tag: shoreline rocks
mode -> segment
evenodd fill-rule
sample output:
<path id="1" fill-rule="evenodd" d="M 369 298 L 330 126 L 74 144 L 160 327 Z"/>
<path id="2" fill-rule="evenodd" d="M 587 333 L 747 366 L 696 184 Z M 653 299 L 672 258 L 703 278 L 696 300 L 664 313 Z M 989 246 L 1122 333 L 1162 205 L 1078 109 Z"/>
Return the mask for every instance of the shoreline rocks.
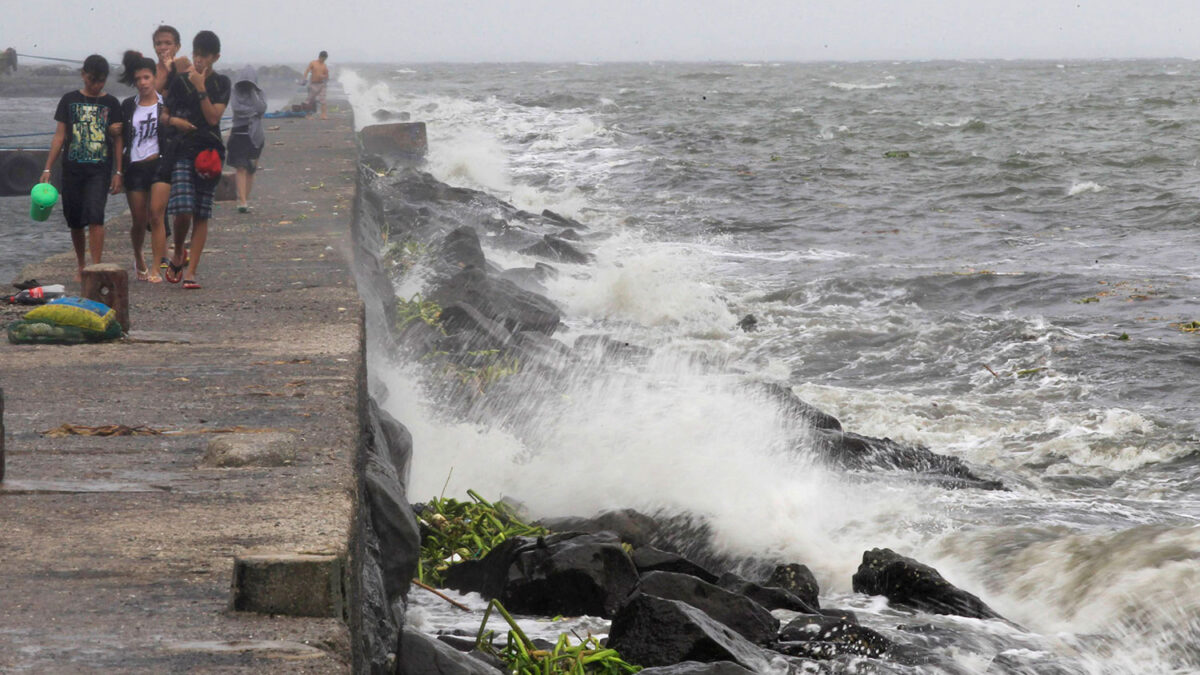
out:
<path id="1" fill-rule="evenodd" d="M 511 612 L 540 615 L 587 615 L 613 618 L 609 644 L 626 660 L 665 674 L 761 672 L 770 665 L 788 669 L 804 659 L 866 658 L 900 662 L 910 658 L 906 646 L 858 623 L 852 612 L 820 608 L 818 581 L 802 563 L 732 556 L 715 545 L 707 518 L 693 513 L 642 514 L 625 508 L 585 518 L 554 518 L 541 521 L 554 535 L 508 538 L 481 558 L 452 565 L 446 573 L 448 587 L 497 599 Z M 588 265 L 596 260 L 585 244 L 595 239 L 583 224 L 550 211 L 533 215 L 479 191 L 449 186 L 418 170 L 386 157 L 365 158 L 359 176 L 358 214 L 381 230 L 372 243 L 390 242 L 386 258 L 377 250 L 372 275 L 402 273 L 420 264 L 428 275 L 428 298 L 395 298 L 393 280 L 372 279 L 369 287 L 383 293 L 384 344 L 432 366 L 424 383 L 452 416 L 479 422 L 517 423 L 553 408 L 566 380 L 597 367 L 641 368 L 655 352 L 604 333 L 579 336 L 570 346 L 554 336 L 563 329 L 561 309 L 545 295 L 545 283 L 562 273 L 552 264 L 503 269 L 488 260 L 483 244 L 545 259 L 557 265 Z M 960 459 L 887 438 L 873 438 L 846 431 L 836 417 L 800 399 L 788 386 L 750 381 L 744 390 L 775 409 L 797 438 L 796 449 L 833 468 L 864 474 L 902 475 L 949 488 L 1004 489 L 999 482 L 979 477 Z M 950 585 L 934 570 L 885 549 L 868 552 L 853 583 L 856 592 L 880 593 L 921 610 L 998 618 L 981 600 Z M 783 629 L 772 610 L 799 613 Z M 406 538 L 404 523 L 392 523 L 388 539 Z M 386 577 L 403 574 L 385 562 L 377 572 Z"/>

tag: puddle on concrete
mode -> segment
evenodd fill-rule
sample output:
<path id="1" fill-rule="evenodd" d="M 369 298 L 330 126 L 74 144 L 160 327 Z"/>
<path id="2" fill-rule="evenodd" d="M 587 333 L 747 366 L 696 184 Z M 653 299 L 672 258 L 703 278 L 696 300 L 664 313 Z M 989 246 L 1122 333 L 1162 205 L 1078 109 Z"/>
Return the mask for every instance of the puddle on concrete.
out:
<path id="1" fill-rule="evenodd" d="M 129 493 L 162 492 L 169 491 L 164 487 L 143 483 L 121 482 L 97 480 L 90 481 L 74 480 L 31 480 L 7 479 L 0 483 L 0 494 L 66 494 L 89 493 Z"/>

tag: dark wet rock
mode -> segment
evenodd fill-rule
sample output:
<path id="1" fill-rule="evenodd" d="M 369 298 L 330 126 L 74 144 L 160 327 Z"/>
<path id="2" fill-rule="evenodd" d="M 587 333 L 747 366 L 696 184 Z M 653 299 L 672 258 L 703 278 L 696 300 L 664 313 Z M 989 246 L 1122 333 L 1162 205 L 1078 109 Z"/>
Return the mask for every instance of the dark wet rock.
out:
<path id="1" fill-rule="evenodd" d="M 841 619 L 820 614 L 798 616 L 785 625 L 779 634 L 779 642 L 811 642 L 832 644 L 847 648 L 842 653 L 876 657 L 885 656 L 893 650 L 894 643 L 876 631 Z M 789 652 L 793 655 L 803 655 Z"/>
<path id="2" fill-rule="evenodd" d="M 377 109 L 372 114 L 375 119 L 381 121 L 408 121 L 411 117 L 410 113 L 406 111 L 394 111 L 383 109 Z"/>
<path id="3" fill-rule="evenodd" d="M 485 316 L 500 323 L 511 331 L 532 330 L 551 335 L 559 325 L 559 312 L 551 302 L 542 296 L 525 291 L 510 281 L 490 278 L 482 269 L 472 267 L 462 270 L 444 282 L 429 297 L 443 307 L 458 303 L 468 304 L 476 308 Z"/>
<path id="4" fill-rule="evenodd" d="M 351 599 L 349 622 L 358 641 L 354 648 L 355 660 L 363 669 L 373 673 L 392 672 L 407 606 L 408 581 L 415 574 L 419 548 L 419 536 L 416 521 L 405 495 L 407 476 L 412 449 L 412 439 L 406 429 L 371 399 L 363 416 L 362 440 L 364 447 L 360 454 L 359 487 L 363 495 L 357 506 L 353 560 L 357 566 L 350 589 Z"/>
<path id="5" fill-rule="evenodd" d="M 475 350 L 498 349 L 507 344 L 513 336 L 504 326 L 490 319 L 473 306 L 463 303 L 455 303 L 442 308 L 439 321 L 447 336 L 456 342 L 455 347 L 462 350 Z"/>
<path id="6" fill-rule="evenodd" d="M 818 605 L 807 601 L 782 588 L 765 586 L 745 579 L 731 572 L 727 572 L 721 575 L 717 583 L 720 587 L 732 592 L 745 596 L 768 610 L 781 609 L 804 613 L 815 613 L 818 609 Z"/>
<path id="7" fill-rule="evenodd" d="M 738 321 L 738 327 L 745 332 L 753 332 L 757 330 L 758 326 L 758 319 L 752 314 L 748 314 Z"/>
<path id="8" fill-rule="evenodd" d="M 582 241 L 582 237 L 573 229 L 567 228 L 556 234 L 560 239 L 577 242 Z"/>
<path id="9" fill-rule="evenodd" d="M 579 336 L 575 341 L 574 349 L 581 354 L 594 357 L 602 361 L 610 361 L 627 363 L 639 362 L 649 358 L 654 353 L 651 349 L 613 338 L 607 335 L 595 334 Z"/>
<path id="10" fill-rule="evenodd" d="M 585 264 L 590 262 L 594 259 L 592 255 L 581 251 L 564 239 L 554 235 L 546 234 L 542 241 L 520 250 L 519 253 L 526 255 L 536 256 L 556 261 L 578 264 Z"/>
<path id="11" fill-rule="evenodd" d="M 701 566 L 675 553 L 664 551 L 648 545 L 635 548 L 632 554 L 632 559 L 640 574 L 656 571 L 672 572 L 690 575 L 709 583 L 715 584 L 718 580 L 717 576 Z"/>
<path id="12" fill-rule="evenodd" d="M 766 581 L 764 585 L 781 588 L 793 594 L 815 609 L 819 609 L 819 586 L 815 576 L 807 566 L 797 563 L 791 563 L 777 566 Z"/>
<path id="13" fill-rule="evenodd" d="M 600 532 L 605 531 L 615 533 L 619 540 L 637 548 L 649 545 L 658 537 L 659 525 L 655 519 L 632 509 L 623 509 L 601 513 L 592 517 L 565 517 L 542 519 L 537 524 L 556 532 L 574 531 L 579 532 Z"/>
<path id="14" fill-rule="evenodd" d="M 936 569 L 912 559 L 900 555 L 890 549 L 877 549 L 864 552 L 863 560 L 853 578 L 853 590 L 860 593 L 885 596 L 894 604 L 938 614 L 948 614 L 981 619 L 998 619 L 1003 618 L 975 595 L 957 588 L 941 576 Z"/>
<path id="15" fill-rule="evenodd" d="M 700 610 L 685 603 L 638 593 L 613 617 L 607 646 L 617 650 L 627 662 L 649 667 L 674 665 L 684 661 L 714 662 L 725 661 L 734 662 L 754 672 L 764 672 L 769 661 L 769 652 L 755 645 L 728 627 L 714 620 Z"/>
<path id="16" fill-rule="evenodd" d="M 388 598 L 394 602 L 408 593 L 409 581 L 416 574 L 419 552 L 419 535 L 415 517 L 406 498 L 407 473 L 412 451 L 412 438 L 406 428 L 372 401 L 370 407 L 372 417 L 370 448 L 367 454 L 364 471 L 369 523 L 379 540 L 381 566 Z"/>
<path id="17" fill-rule="evenodd" d="M 654 571 L 642 575 L 638 583 L 638 590 L 642 593 L 665 599 L 683 602 L 702 611 L 711 618 L 734 630 L 749 641 L 762 646 L 774 642 L 780 623 L 769 611 L 743 595 L 731 592 L 693 576 L 674 572 Z"/>
<path id="18" fill-rule="evenodd" d="M 531 331 L 521 331 L 514 334 L 508 346 L 510 353 L 518 359 L 517 363 L 523 371 L 531 367 L 538 367 L 559 373 L 568 363 L 572 355 L 570 349 L 564 344 L 542 333 Z"/>
<path id="19" fill-rule="evenodd" d="M 548 209 L 542 211 L 541 216 L 550 220 L 559 225 L 578 230 L 581 229 L 589 229 L 578 221 L 558 214 Z"/>
<path id="20" fill-rule="evenodd" d="M 824 608 L 817 611 L 819 614 L 829 617 L 838 618 L 850 624 L 860 624 L 856 614 L 851 610 L 835 608 Z"/>
<path id="21" fill-rule="evenodd" d="M 417 630 L 406 627 L 403 632 L 395 673 L 419 673 L 423 675 L 496 675 L 503 672 L 477 659 L 471 657 L 440 641 Z"/>
<path id="22" fill-rule="evenodd" d="M 753 390 L 761 392 L 781 407 L 782 412 L 789 417 L 796 420 L 809 427 L 820 429 L 842 431 L 842 425 L 838 419 L 801 399 L 788 387 L 773 383 L 757 382 L 752 385 Z"/>
<path id="23" fill-rule="evenodd" d="M 477 637 L 475 633 L 468 633 L 460 629 L 455 629 L 449 633 L 440 633 L 436 636 L 437 640 L 472 658 L 500 671 L 507 671 L 507 665 L 503 660 L 476 649 Z"/>
<path id="24" fill-rule="evenodd" d="M 453 566 L 447 571 L 446 586 L 457 590 L 478 592 L 486 598 L 498 598 L 510 612 L 552 615 L 587 615 L 611 617 L 637 584 L 637 570 L 616 536 L 610 533 L 585 534 L 568 532 L 540 537 L 517 537 L 504 541 L 479 561 L 466 561 Z"/>
<path id="25" fill-rule="evenodd" d="M 982 478 L 974 474 L 960 458 L 933 453 L 928 448 L 901 443 L 888 438 L 873 438 L 849 432 L 840 432 L 832 430 L 820 430 L 814 446 L 824 461 L 835 467 L 852 470 L 885 469 L 905 471 L 919 474 L 940 485 L 951 489 L 970 488 L 993 490 L 1005 490 L 1002 482 Z"/>
<path id="26" fill-rule="evenodd" d="M 749 670 L 735 663 L 726 661 L 707 663 L 688 661 L 678 664 L 644 669 L 639 671 L 639 675 L 754 675 L 754 671 Z"/>
<path id="27" fill-rule="evenodd" d="M 485 264 L 485 256 L 481 247 L 479 238 L 475 230 L 469 227 L 461 227 L 452 231 L 443 239 L 439 253 L 442 260 L 454 268 L 478 267 L 483 268 Z"/>

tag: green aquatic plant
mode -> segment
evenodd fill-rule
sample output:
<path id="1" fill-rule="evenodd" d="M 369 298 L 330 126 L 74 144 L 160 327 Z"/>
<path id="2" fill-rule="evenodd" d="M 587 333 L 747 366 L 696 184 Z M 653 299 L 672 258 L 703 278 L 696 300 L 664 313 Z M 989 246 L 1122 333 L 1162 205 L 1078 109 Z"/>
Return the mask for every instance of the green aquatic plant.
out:
<path id="1" fill-rule="evenodd" d="M 572 644 L 569 634 L 561 634 L 552 649 L 537 649 L 509 613 L 498 600 L 492 599 L 485 613 L 476 639 L 476 649 L 500 659 L 508 665 L 507 672 L 517 675 L 620 675 L 639 672 L 642 667 L 624 662 L 616 650 L 604 647 L 597 638 L 589 634 L 586 638 L 578 638 L 578 644 Z M 498 649 L 493 643 L 495 633 L 486 629 L 493 608 L 500 614 L 509 627 L 506 644 Z"/>
<path id="2" fill-rule="evenodd" d="M 545 528 L 523 522 L 512 507 L 502 502 L 490 503 L 472 490 L 467 490 L 470 501 L 459 501 L 452 498 L 434 498 L 424 505 L 417 515 L 422 531 L 421 553 L 418 570 L 418 579 L 424 583 L 441 587 L 447 569 L 456 562 L 481 558 L 505 540 L 517 536 L 543 536 L 550 532 Z"/>
<path id="3" fill-rule="evenodd" d="M 441 330 L 440 319 L 442 309 L 440 305 L 434 301 L 423 299 L 420 294 L 414 294 L 409 300 L 397 299 L 396 327 L 397 331 L 402 330 L 413 321 L 418 320 Z"/>

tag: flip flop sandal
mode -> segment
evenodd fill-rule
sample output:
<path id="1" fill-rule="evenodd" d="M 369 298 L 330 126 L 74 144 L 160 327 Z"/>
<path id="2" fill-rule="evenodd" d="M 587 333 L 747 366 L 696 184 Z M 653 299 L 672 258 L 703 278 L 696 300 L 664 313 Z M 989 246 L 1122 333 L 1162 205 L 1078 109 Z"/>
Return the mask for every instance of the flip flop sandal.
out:
<path id="1" fill-rule="evenodd" d="M 178 283 L 181 281 L 184 265 L 176 265 L 172 262 L 168 262 L 168 268 L 164 276 L 169 283 Z"/>
<path id="2" fill-rule="evenodd" d="M 163 282 L 163 277 L 157 274 L 153 274 L 148 276 L 147 281 L 152 284 L 159 284 Z"/>
<path id="3" fill-rule="evenodd" d="M 190 290 L 198 290 L 202 288 L 202 287 L 197 281 L 193 280 L 183 280 L 182 285 L 183 289 Z"/>
<path id="4" fill-rule="evenodd" d="M 168 269 L 170 262 L 169 258 L 164 257 L 160 259 L 159 267 L 162 271 Z"/>

